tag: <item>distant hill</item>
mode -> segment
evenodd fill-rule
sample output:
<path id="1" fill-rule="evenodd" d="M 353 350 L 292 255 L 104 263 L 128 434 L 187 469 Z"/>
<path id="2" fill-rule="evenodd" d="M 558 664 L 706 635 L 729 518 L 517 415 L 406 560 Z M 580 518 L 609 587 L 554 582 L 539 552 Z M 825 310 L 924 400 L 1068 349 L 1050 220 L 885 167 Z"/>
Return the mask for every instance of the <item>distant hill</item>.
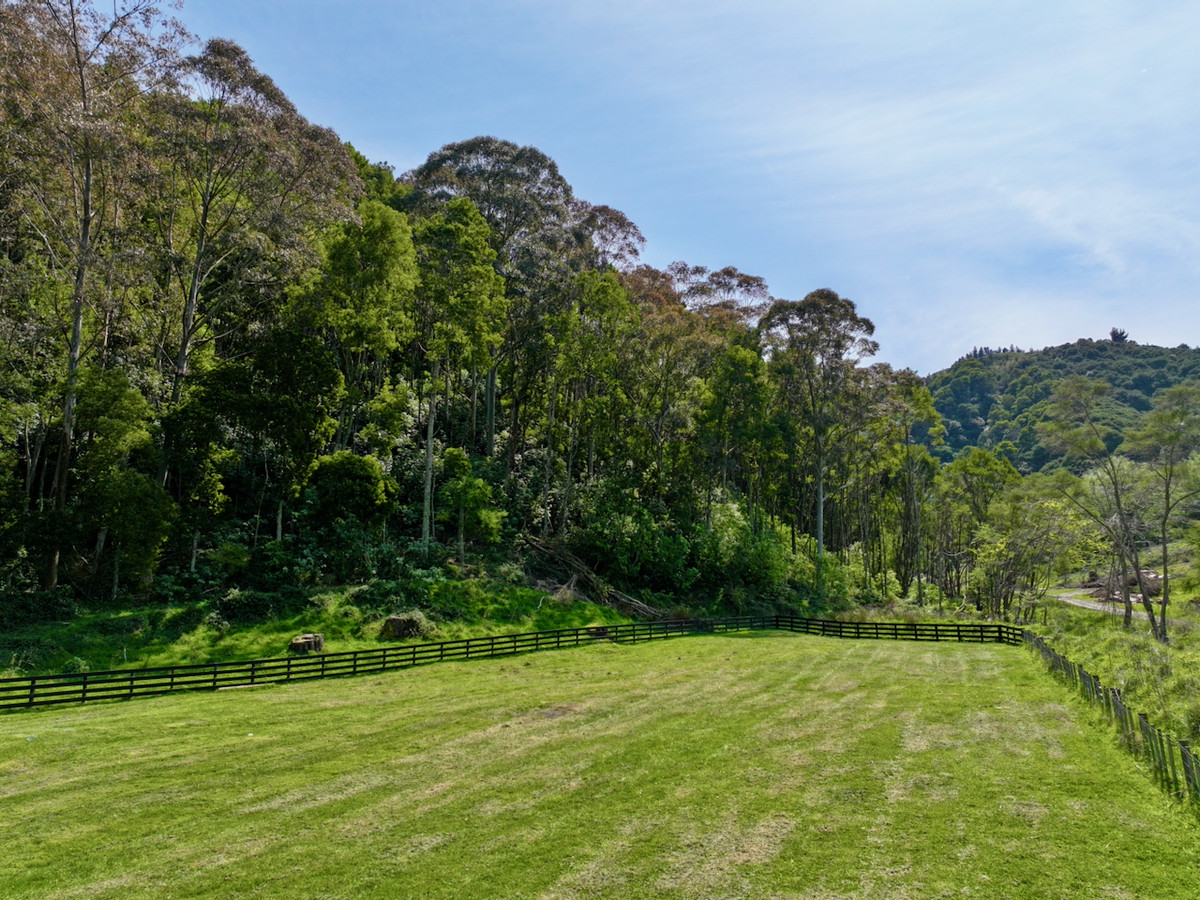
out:
<path id="1" fill-rule="evenodd" d="M 1110 340 L 1081 339 L 1076 342 L 1035 351 L 978 349 L 942 371 L 925 379 L 946 427 L 945 446 L 938 451 L 949 459 L 969 445 L 993 448 L 1007 440 L 1015 447 L 1007 454 L 1022 472 L 1037 471 L 1056 459 L 1056 455 L 1038 441 L 1034 426 L 1042 420 L 1046 402 L 1058 382 L 1069 375 L 1081 375 L 1106 381 L 1113 387 L 1104 415 L 1110 425 L 1122 430 L 1133 424 L 1141 413 L 1150 409 L 1155 392 L 1188 379 L 1200 379 L 1200 350 L 1186 345 L 1170 348 L 1137 344 L 1118 333 Z"/>

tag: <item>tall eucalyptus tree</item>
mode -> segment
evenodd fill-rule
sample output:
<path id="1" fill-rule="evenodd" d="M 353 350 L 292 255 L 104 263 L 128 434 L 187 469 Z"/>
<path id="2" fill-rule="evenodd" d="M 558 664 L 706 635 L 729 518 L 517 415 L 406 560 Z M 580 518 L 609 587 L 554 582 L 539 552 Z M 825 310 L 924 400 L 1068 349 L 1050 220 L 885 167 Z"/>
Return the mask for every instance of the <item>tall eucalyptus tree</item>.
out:
<path id="1" fill-rule="evenodd" d="M 179 403 L 196 348 L 217 339 L 239 319 L 263 315 L 261 310 L 233 311 L 238 300 L 254 303 L 286 280 L 317 261 L 313 235 L 325 225 L 352 218 L 354 198 L 362 188 L 347 149 L 331 130 L 309 123 L 270 78 L 257 70 L 243 49 L 229 40 L 213 39 L 198 55 L 187 58 L 182 90 L 159 96 L 160 128 L 156 137 L 163 160 L 156 186 L 159 193 L 151 207 L 168 282 L 177 300 L 177 326 L 164 349 L 170 360 L 170 404 Z"/>
<path id="2" fill-rule="evenodd" d="M 875 354 L 879 345 L 872 339 L 874 324 L 858 314 L 854 303 L 827 289 L 819 289 L 799 301 L 776 300 L 759 323 L 771 352 L 771 364 L 781 402 L 793 428 L 793 465 L 800 467 L 802 458 L 810 461 L 814 490 L 815 535 L 818 557 L 823 557 L 825 546 L 826 475 L 834 458 L 861 423 L 869 406 L 859 362 Z M 808 449 L 803 456 L 798 452 L 801 444 Z"/>
<path id="3" fill-rule="evenodd" d="M 392 371 L 392 353 L 409 345 L 414 335 L 415 293 L 418 276 L 412 235 L 405 216 L 375 200 L 365 200 L 358 207 L 358 221 L 338 223 L 326 238 L 320 275 L 295 303 L 298 315 L 321 331 L 336 358 L 345 383 L 345 394 L 338 416 L 333 450 L 349 449 L 366 424 L 366 412 L 382 391 L 397 387 Z"/>
<path id="4" fill-rule="evenodd" d="M 501 337 L 498 326 L 503 319 L 506 306 L 502 280 L 492 268 L 494 252 L 488 243 L 488 226 L 470 199 L 463 197 L 450 200 L 443 210 L 418 222 L 414 235 L 420 277 L 416 295 L 414 339 L 417 363 L 425 383 L 426 423 L 424 491 L 421 544 L 427 554 L 433 530 L 433 458 L 437 399 L 444 380 L 460 369 L 472 374 L 485 370 Z"/>
<path id="5" fill-rule="evenodd" d="M 1143 526 L 1139 506 L 1134 500 L 1134 483 L 1136 475 L 1130 462 L 1115 451 L 1121 439 L 1104 421 L 1103 404 L 1111 388 L 1106 382 L 1075 375 L 1062 380 L 1053 391 L 1047 411 L 1048 419 L 1038 430 L 1044 441 L 1067 454 L 1069 460 L 1088 464 L 1092 471 L 1072 489 L 1063 488 L 1063 494 L 1108 535 L 1120 565 L 1120 582 L 1125 608 L 1124 625 L 1132 626 L 1132 602 L 1128 595 L 1128 577 L 1135 579 L 1155 638 L 1164 644 L 1167 640 L 1164 624 L 1156 616 L 1141 561 L 1141 531 Z"/>
<path id="6" fill-rule="evenodd" d="M 1200 382 L 1188 381 L 1162 391 L 1155 396 L 1152 410 L 1146 414 L 1140 427 L 1127 437 L 1125 446 L 1131 453 L 1145 460 L 1161 490 L 1158 512 L 1159 540 L 1161 551 L 1162 599 L 1159 618 L 1159 631 L 1165 641 L 1167 633 L 1167 610 L 1170 599 L 1169 546 L 1169 528 L 1182 505 L 1200 495 L 1195 454 L 1200 448 Z"/>
<path id="7" fill-rule="evenodd" d="M 507 375 L 506 391 L 509 407 L 509 456 L 512 461 L 524 444 L 524 409 L 536 401 L 537 389 L 553 358 L 546 324 L 565 304 L 585 240 L 577 226 L 577 208 L 570 185 L 561 175 L 554 161 L 537 149 L 490 137 L 478 137 L 444 146 L 404 178 L 413 190 L 404 200 L 405 208 L 420 214 L 431 214 L 453 197 L 469 197 L 489 225 L 489 242 L 495 253 L 495 269 L 503 277 L 509 299 L 503 344 L 494 351 L 485 390 L 487 456 L 494 454 L 498 395 L 498 379 L 502 366 Z"/>
<path id="8" fill-rule="evenodd" d="M 50 491 L 56 511 L 66 511 L 74 445 L 81 365 L 93 336 L 85 332 L 115 270 L 109 264 L 117 248 L 111 237 L 131 211 L 124 207 L 139 144 L 136 135 L 139 108 L 147 91 L 163 88 L 172 77 L 184 31 L 178 23 L 162 14 L 155 0 L 120 0 L 101 9 L 86 0 L 20 0 L 0 6 L 0 91 L 5 107 L 0 129 L 25 169 L 17 187 L 22 196 L 24 226 L 36 235 L 48 278 L 56 282 L 64 302 L 60 439 Z M 61 541 L 50 538 L 42 581 L 47 586 L 57 586 Z"/>

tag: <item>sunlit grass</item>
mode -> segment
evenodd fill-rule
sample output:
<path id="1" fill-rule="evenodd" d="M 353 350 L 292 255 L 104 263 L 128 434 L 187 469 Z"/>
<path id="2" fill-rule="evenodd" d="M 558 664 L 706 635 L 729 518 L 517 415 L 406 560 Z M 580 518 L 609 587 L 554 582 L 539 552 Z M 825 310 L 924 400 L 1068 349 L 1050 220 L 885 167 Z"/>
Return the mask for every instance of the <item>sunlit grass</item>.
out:
<path id="1" fill-rule="evenodd" d="M 1160 644 L 1150 635 L 1148 622 L 1136 618 L 1131 629 L 1124 628 L 1121 617 L 1064 604 L 1050 604 L 1046 624 L 1034 627 L 1053 648 L 1098 678 L 1105 686 L 1120 688 L 1129 707 L 1137 712 L 1144 712 L 1154 724 L 1180 739 L 1191 741 L 1200 740 L 1200 625 L 1179 614 L 1188 606 L 1174 603 L 1168 614 L 1173 623 L 1168 626 L 1169 645 Z"/>
<path id="2" fill-rule="evenodd" d="M 1200 830 L 1189 812 L 1171 804 L 1029 652 L 1005 646 L 842 641 L 769 632 L 539 653 L 501 660 L 442 664 L 379 676 L 22 713 L 0 718 L 0 896 L 9 897 L 678 897 L 807 897 L 1193 898 L 1200 895 Z"/>

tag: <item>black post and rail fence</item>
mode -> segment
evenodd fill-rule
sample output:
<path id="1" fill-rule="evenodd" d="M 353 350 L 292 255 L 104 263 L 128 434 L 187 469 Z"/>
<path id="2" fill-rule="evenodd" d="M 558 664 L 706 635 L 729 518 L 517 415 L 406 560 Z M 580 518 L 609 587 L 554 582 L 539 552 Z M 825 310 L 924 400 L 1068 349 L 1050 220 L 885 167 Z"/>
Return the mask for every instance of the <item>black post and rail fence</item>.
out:
<path id="1" fill-rule="evenodd" d="M 183 691 L 210 690 L 311 679 L 367 674 L 416 666 L 437 661 L 481 659 L 578 646 L 599 641 L 634 643 L 691 635 L 769 629 L 842 638 L 1020 644 L 1023 639 L 1021 630 L 1010 625 L 983 623 L 904 623 L 839 621 L 788 616 L 747 616 L 727 618 L 657 621 L 498 635 L 439 642 L 387 646 L 365 650 L 202 664 L 58 674 L 0 679 L 0 711 L 54 704 L 123 699 Z"/>

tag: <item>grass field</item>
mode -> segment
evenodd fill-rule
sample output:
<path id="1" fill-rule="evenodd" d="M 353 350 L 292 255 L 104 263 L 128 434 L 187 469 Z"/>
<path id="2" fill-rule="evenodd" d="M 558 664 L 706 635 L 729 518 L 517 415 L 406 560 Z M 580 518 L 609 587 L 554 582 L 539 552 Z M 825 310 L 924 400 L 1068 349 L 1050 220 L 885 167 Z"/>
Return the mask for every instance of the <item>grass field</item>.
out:
<path id="1" fill-rule="evenodd" d="M 0 896 L 33 898 L 248 897 L 641 898 L 1195 898 L 1200 896 L 1200 829 L 1191 813 L 1170 803 L 1084 708 L 1023 649 L 1003 646 L 844 641 L 773 633 L 685 638 L 632 646 L 604 645 L 497 660 L 442 664 L 379 676 L 39 711 L 0 716 Z"/>

